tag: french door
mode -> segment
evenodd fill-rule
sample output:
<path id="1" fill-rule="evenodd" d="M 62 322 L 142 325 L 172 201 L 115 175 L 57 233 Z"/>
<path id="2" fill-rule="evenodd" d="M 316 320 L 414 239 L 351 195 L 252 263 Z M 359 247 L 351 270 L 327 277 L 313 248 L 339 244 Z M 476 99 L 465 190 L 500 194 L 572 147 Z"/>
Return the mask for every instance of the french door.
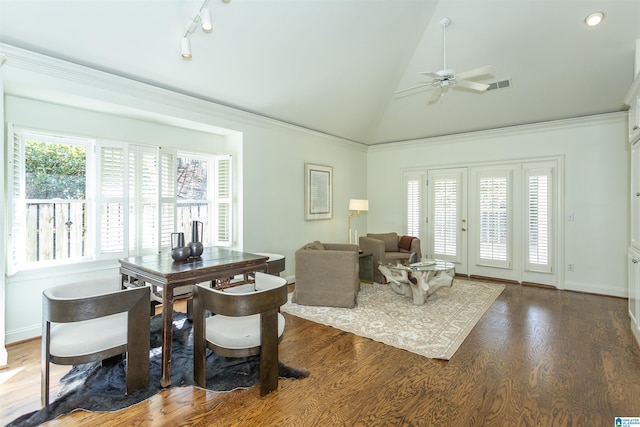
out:
<path id="1" fill-rule="evenodd" d="M 421 179 L 407 180 L 407 194 L 414 207 L 407 219 L 412 235 L 418 235 L 423 241 L 424 256 L 446 260 L 455 263 L 457 274 L 489 277 L 546 284 L 557 286 L 557 272 L 553 267 L 558 264 L 554 248 L 558 246 L 556 228 L 554 219 L 557 215 L 557 190 L 556 173 L 557 165 L 555 161 L 545 161 L 429 170 L 422 174 L 411 173 L 413 177 L 424 177 L 425 186 L 417 186 Z"/>
<path id="2" fill-rule="evenodd" d="M 466 190 L 467 182 L 467 168 L 457 168 L 456 169 L 434 170 L 429 170 L 427 174 L 427 230 L 427 257 L 447 260 L 454 263 L 458 274 L 467 274 L 467 194 Z"/>

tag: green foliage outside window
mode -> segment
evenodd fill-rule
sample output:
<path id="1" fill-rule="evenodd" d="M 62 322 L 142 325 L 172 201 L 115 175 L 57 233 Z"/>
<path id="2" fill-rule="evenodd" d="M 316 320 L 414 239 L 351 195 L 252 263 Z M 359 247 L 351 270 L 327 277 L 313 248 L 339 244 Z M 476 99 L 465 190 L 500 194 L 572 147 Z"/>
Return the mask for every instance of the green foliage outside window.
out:
<path id="1" fill-rule="evenodd" d="M 25 150 L 26 194 L 27 199 L 86 199 L 86 147 L 34 141 L 26 141 Z"/>

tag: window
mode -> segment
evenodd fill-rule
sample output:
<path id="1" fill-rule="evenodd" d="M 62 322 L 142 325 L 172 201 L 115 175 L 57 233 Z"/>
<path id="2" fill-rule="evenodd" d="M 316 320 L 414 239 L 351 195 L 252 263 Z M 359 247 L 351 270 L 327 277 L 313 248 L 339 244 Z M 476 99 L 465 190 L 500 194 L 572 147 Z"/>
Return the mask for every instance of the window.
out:
<path id="1" fill-rule="evenodd" d="M 415 237 L 420 237 L 422 212 L 422 198 L 421 183 L 423 179 L 423 176 L 419 174 L 409 174 L 405 176 L 406 202 L 406 234 Z"/>
<path id="2" fill-rule="evenodd" d="M 9 249 L 10 265 L 21 264 L 29 265 L 80 260 L 92 255 L 86 230 L 90 223 L 88 193 L 88 167 L 93 140 L 41 134 L 34 132 L 25 132 L 14 136 L 9 155 L 9 195 L 11 209 L 8 216 L 10 220 Z"/>
<path id="3" fill-rule="evenodd" d="M 231 156 L 208 156 L 200 154 L 184 154 L 158 147 L 133 145 L 122 142 L 60 136 L 16 128 L 10 125 L 9 130 L 14 142 L 10 147 L 8 172 L 10 208 L 8 214 L 10 223 L 8 272 L 13 275 L 18 270 L 55 264 L 156 253 L 170 248 L 170 234 L 177 230 L 184 231 L 189 242 L 191 235 L 191 221 L 198 220 L 205 224 L 204 244 L 231 245 Z"/>
<path id="4" fill-rule="evenodd" d="M 527 230 L 526 239 L 526 269 L 530 271 L 545 272 L 551 272 L 551 258 L 550 247 L 552 229 L 551 224 L 552 190 L 552 168 L 533 168 L 526 170 L 526 217 Z"/>
<path id="5" fill-rule="evenodd" d="M 510 243 L 510 188 L 511 174 L 507 171 L 489 171 L 478 173 L 478 225 L 479 229 L 478 240 L 477 264 L 496 267 L 510 267 L 511 248 Z"/>
<path id="6" fill-rule="evenodd" d="M 433 177 L 432 184 L 434 187 L 432 210 L 434 255 L 452 257 L 457 255 L 458 195 L 458 179 L 455 177 Z"/>

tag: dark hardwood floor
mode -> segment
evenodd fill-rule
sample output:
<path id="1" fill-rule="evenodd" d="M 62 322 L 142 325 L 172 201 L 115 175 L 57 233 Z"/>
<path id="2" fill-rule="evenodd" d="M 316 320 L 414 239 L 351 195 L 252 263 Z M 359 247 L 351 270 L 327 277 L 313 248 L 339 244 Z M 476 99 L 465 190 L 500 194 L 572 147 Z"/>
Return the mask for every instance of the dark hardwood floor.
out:
<path id="1" fill-rule="evenodd" d="M 280 380 L 278 391 L 260 399 L 257 388 L 226 393 L 214 393 L 191 387 L 169 389 L 133 407 L 114 413 L 90 413 L 79 411 L 46 424 L 52 425 L 121 426 L 125 425 L 148 426 L 174 425 L 373 426 L 613 426 L 615 416 L 640 416 L 640 349 L 630 333 L 627 301 L 623 299 L 508 284 L 505 290 L 479 322 L 449 362 L 432 360 L 348 333 L 288 315 L 285 337 L 280 346 L 280 359 L 289 365 L 310 368 L 311 377 L 301 380 Z M 39 340 L 9 346 L 9 368 L 0 372 L 0 422 L 6 423 L 22 413 L 37 409 L 39 404 Z"/>

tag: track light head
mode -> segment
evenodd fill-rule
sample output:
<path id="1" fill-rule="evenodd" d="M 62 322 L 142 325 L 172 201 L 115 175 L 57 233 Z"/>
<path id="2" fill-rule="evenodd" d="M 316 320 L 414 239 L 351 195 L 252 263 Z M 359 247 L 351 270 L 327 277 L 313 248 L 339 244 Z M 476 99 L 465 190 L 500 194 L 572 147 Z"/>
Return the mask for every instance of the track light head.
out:
<path id="1" fill-rule="evenodd" d="M 206 32 L 210 32 L 212 31 L 214 27 L 212 23 L 211 12 L 208 8 L 202 8 L 199 14 L 200 16 L 202 30 Z"/>
<path id="2" fill-rule="evenodd" d="M 192 57 L 190 43 L 190 41 L 188 37 L 183 37 L 181 40 L 181 55 L 183 59 L 191 59 Z"/>

